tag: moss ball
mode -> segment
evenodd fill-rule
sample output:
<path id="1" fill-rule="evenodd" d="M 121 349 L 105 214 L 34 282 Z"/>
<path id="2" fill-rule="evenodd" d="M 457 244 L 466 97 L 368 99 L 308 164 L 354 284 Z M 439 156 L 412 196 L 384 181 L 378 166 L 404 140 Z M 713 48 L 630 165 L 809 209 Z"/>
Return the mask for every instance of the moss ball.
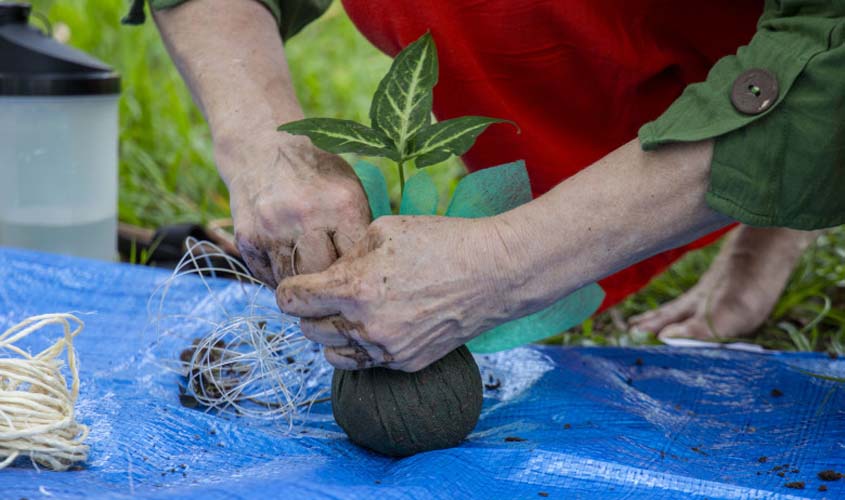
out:
<path id="1" fill-rule="evenodd" d="M 332 404 L 335 420 L 355 444 L 390 457 L 403 457 L 426 451 L 456 446 L 473 430 L 479 418 L 483 399 L 481 378 L 477 364 L 466 347 L 460 347 L 426 368 L 414 373 L 410 373 L 382 368 L 351 371 L 335 370 L 332 383 Z"/>

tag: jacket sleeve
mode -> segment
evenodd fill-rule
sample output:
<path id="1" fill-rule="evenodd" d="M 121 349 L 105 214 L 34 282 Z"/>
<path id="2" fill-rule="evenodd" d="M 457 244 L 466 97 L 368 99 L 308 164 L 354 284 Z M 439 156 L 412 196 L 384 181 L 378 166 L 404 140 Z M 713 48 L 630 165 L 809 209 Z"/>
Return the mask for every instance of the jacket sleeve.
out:
<path id="1" fill-rule="evenodd" d="M 330 5 L 332 0 L 256 0 L 263 4 L 272 14 L 276 20 L 282 39 L 286 41 L 297 33 L 308 24 L 316 19 L 326 11 Z M 142 24 L 144 19 L 143 10 L 143 0 L 134 0 L 129 14 L 124 20 L 124 24 Z M 189 0 L 149 0 L 150 5 L 153 10 L 172 8 Z"/>
<path id="2" fill-rule="evenodd" d="M 645 124 L 638 132 L 643 150 L 653 150 L 666 143 L 715 139 L 707 202 L 712 208 L 746 224 L 812 229 L 845 224 L 845 0 L 767 0 L 755 35 L 747 46 L 740 47 L 736 54 L 718 60 L 705 81 L 688 86 L 680 97 L 655 121 Z"/>

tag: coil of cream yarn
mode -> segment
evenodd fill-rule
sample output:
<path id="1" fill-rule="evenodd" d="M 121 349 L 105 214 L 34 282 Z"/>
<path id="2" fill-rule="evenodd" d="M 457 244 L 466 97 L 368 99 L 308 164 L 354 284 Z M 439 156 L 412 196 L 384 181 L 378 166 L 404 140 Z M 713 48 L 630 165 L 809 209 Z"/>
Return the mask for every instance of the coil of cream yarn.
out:
<path id="1" fill-rule="evenodd" d="M 84 442 L 88 434 L 88 427 L 76 422 L 74 409 L 79 390 L 79 378 L 76 356 L 73 346 L 73 338 L 83 329 L 83 322 L 71 314 L 48 314 L 29 318 L 0 334 L 0 470 L 11 464 L 19 457 L 29 457 L 35 465 L 59 471 L 67 470 L 72 464 L 87 460 L 88 447 Z M 21 340 L 51 325 L 59 325 L 63 331 L 63 337 L 36 355 L 32 355 L 15 344 Z M 62 353 L 66 353 L 67 367 L 71 377 L 70 387 L 62 373 Z"/>

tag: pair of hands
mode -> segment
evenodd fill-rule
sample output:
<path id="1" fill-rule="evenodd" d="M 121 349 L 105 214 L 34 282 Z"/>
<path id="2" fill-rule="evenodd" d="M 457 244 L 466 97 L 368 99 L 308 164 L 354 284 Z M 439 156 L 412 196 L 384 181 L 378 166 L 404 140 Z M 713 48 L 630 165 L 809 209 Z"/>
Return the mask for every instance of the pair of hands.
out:
<path id="1" fill-rule="evenodd" d="M 354 171 L 343 159 L 314 148 L 306 139 L 285 137 L 274 140 L 275 148 L 243 145 L 236 151 L 217 151 L 218 163 L 239 162 L 239 172 L 228 180 L 238 248 L 255 277 L 276 288 L 278 305 L 284 312 L 300 317 L 303 335 L 323 345 L 326 359 L 337 368 L 354 369 L 381 366 L 412 372 L 424 368 L 472 338 L 506 320 L 508 305 L 502 270 L 507 258 L 501 234 L 493 229 L 493 219 L 470 220 L 440 217 L 382 217 L 371 224 L 368 202 Z"/>

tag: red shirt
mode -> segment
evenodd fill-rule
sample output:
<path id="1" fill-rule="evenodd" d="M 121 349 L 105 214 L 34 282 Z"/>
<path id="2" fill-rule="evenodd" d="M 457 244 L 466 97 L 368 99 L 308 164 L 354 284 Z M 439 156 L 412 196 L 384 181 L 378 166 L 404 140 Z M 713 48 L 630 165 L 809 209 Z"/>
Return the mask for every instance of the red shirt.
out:
<path id="1" fill-rule="evenodd" d="M 718 0 L 691 2 L 665 0 L 343 0 L 347 12 L 362 34 L 391 57 L 430 29 L 440 57 L 439 82 L 434 91 L 434 112 L 439 120 L 464 115 L 483 115 L 513 120 L 523 129 L 520 135 L 507 126 L 492 126 L 463 159 L 471 171 L 524 158 L 535 197 L 636 137 L 639 126 L 658 117 L 689 83 L 703 80 L 712 64 L 750 40 L 763 7 L 763 0 Z M 655 256 L 600 281 L 607 294 L 603 310 L 640 288 L 688 250 L 713 242 L 724 230 L 685 246 Z"/>

